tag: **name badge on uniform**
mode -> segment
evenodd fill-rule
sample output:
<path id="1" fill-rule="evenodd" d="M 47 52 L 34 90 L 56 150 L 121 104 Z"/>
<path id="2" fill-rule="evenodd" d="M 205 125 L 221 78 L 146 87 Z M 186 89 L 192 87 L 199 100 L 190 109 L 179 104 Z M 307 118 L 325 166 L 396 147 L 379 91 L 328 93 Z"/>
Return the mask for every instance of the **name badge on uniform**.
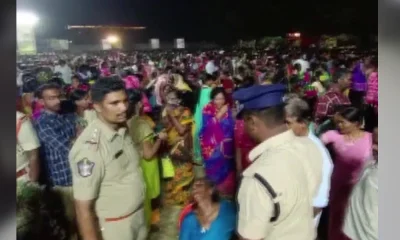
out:
<path id="1" fill-rule="evenodd" d="M 85 178 L 86 177 L 88 177 L 92 175 L 92 172 L 95 165 L 95 163 L 90 161 L 86 158 L 85 158 L 81 160 L 77 163 L 78 171 L 79 175 Z"/>
<path id="2" fill-rule="evenodd" d="M 117 152 L 114 157 L 115 157 L 115 159 L 119 158 L 123 153 L 123 150 L 121 150 Z"/>

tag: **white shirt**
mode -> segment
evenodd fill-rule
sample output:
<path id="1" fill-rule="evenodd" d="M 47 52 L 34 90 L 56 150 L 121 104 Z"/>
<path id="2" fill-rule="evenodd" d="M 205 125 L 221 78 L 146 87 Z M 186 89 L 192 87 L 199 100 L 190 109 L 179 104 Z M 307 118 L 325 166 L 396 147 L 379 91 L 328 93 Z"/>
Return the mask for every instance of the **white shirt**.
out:
<path id="1" fill-rule="evenodd" d="M 311 86 L 315 87 L 318 92 L 318 94 L 322 94 L 326 91 L 324 87 L 321 83 L 322 82 L 316 81 L 312 83 Z"/>
<path id="2" fill-rule="evenodd" d="M 308 69 L 310 68 L 310 66 L 309 62 L 303 59 L 298 59 L 294 61 L 293 64 L 294 65 L 296 64 L 300 64 L 301 68 L 301 72 L 303 73 L 304 72 Z"/>
<path id="3" fill-rule="evenodd" d="M 23 86 L 23 82 L 22 79 L 23 73 L 19 71 L 18 70 L 17 68 L 17 77 L 16 81 L 17 87 L 19 87 Z"/>
<path id="4" fill-rule="evenodd" d="M 327 206 L 328 204 L 329 199 L 330 183 L 333 166 L 332 160 L 328 150 L 327 150 L 325 146 L 320 139 L 310 132 L 308 136 L 308 138 L 312 140 L 321 152 L 323 157 L 322 170 L 322 174 L 321 183 L 319 187 L 318 192 L 313 201 L 313 207 L 319 208 L 323 208 Z M 315 226 L 317 227 L 319 223 L 322 212 L 320 212 L 314 219 Z"/>
<path id="5" fill-rule="evenodd" d="M 216 67 L 213 60 L 209 61 L 208 62 L 206 65 L 205 69 L 208 75 L 209 74 L 211 75 L 218 70 L 218 67 Z"/>
<path id="6" fill-rule="evenodd" d="M 56 73 L 57 72 L 61 73 L 61 77 L 63 80 L 65 84 L 71 84 L 72 82 L 72 72 L 71 68 L 67 65 L 62 66 L 58 65 L 54 68 L 54 72 Z"/>
<path id="7" fill-rule="evenodd" d="M 378 189 L 378 164 L 369 164 L 362 174 L 360 180 L 354 187 L 348 203 L 348 207 L 344 222 L 343 231 L 349 238 L 356 240 L 378 240 L 378 222 L 379 210 Z"/>

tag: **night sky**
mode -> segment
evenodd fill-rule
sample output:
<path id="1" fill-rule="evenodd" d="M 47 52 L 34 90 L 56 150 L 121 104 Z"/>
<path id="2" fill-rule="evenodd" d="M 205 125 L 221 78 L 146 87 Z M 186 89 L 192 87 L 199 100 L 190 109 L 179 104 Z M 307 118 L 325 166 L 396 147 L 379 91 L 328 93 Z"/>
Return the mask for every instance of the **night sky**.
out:
<path id="1" fill-rule="evenodd" d="M 200 41 L 231 42 L 238 39 L 249 39 L 269 36 L 282 35 L 290 31 L 298 31 L 309 34 L 335 33 L 370 34 L 377 34 L 377 1 L 367 0 L 338 0 L 334 1 L 294 0 L 265 1 L 248 0 L 244 1 L 214 0 L 203 0 L 199 1 L 187 0 L 86 0 L 17 0 L 17 10 L 30 10 L 40 16 L 41 23 L 38 29 L 38 35 L 44 37 L 67 38 L 72 34 L 64 29 L 68 25 L 89 25 L 93 24 L 114 25 L 139 25 L 148 27 L 145 31 L 131 33 L 138 41 L 145 42 L 150 38 L 159 38 L 168 41 L 181 36 L 188 41 Z"/>

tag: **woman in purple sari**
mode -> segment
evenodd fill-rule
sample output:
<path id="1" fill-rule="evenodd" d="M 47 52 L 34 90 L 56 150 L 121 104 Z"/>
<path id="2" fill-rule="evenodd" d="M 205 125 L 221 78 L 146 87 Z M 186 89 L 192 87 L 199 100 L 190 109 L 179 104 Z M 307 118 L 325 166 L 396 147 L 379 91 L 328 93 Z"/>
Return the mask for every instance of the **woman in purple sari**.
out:
<path id="1" fill-rule="evenodd" d="M 218 87 L 212 90 L 210 96 L 212 101 L 204 107 L 202 112 L 203 124 L 199 136 L 200 136 L 201 150 L 204 161 L 206 176 L 215 183 L 219 192 L 226 197 L 233 197 L 235 190 L 235 173 L 234 168 L 235 164 L 234 159 L 234 127 L 235 123 L 232 114 L 232 112 L 226 101 L 226 94 L 223 88 Z"/>
<path id="2" fill-rule="evenodd" d="M 365 66 L 367 62 L 368 64 L 370 59 L 366 59 L 366 63 L 363 62 L 356 62 L 352 73 L 352 82 L 351 89 L 349 93 L 349 98 L 353 106 L 358 108 L 361 109 L 363 108 L 364 98 L 367 88 L 367 80 L 364 70 L 365 72 Z"/>

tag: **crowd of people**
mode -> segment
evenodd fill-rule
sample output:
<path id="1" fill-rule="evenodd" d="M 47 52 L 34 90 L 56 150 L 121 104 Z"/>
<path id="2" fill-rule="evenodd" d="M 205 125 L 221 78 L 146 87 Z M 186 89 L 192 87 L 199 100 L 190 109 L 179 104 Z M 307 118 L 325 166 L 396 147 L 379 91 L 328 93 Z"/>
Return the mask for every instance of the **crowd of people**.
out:
<path id="1" fill-rule="evenodd" d="M 122 239 L 147 239 L 148 235 L 163 230 L 159 223 L 162 210 L 170 206 L 177 207 L 180 213 L 170 228 L 176 230 L 176 239 L 185 240 L 276 239 L 327 240 L 352 240 L 377 239 L 378 213 L 377 181 L 378 157 L 378 77 L 376 52 L 349 52 L 335 49 L 325 50 L 313 47 L 308 49 L 273 49 L 249 51 L 163 52 L 113 52 L 89 53 L 76 56 L 65 54 L 24 57 L 17 65 L 17 193 L 18 239 Z"/>

